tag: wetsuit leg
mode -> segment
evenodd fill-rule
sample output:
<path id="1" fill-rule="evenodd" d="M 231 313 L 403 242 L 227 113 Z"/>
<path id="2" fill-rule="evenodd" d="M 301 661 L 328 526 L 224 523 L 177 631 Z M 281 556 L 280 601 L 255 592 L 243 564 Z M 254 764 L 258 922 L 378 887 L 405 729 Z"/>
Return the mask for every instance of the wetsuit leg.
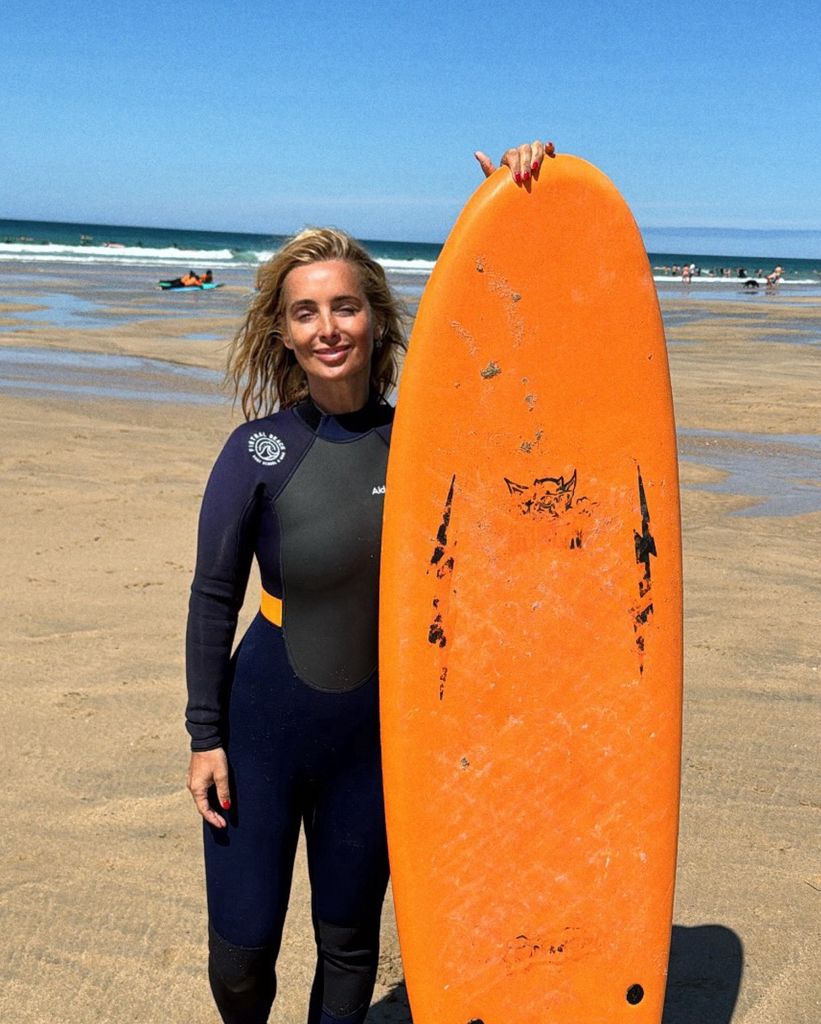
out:
<path id="1" fill-rule="evenodd" d="M 257 948 L 245 948 L 227 942 L 210 926 L 209 931 L 209 954 L 208 971 L 212 994 L 224 1024 L 266 1024 L 276 992 L 276 979 L 275 966 L 278 948 L 269 946 Z"/>
<path id="2" fill-rule="evenodd" d="M 373 992 L 378 963 L 380 918 L 388 877 L 387 846 L 385 832 L 378 722 L 378 692 L 375 678 L 355 693 L 339 695 L 357 711 L 359 726 L 353 743 L 337 749 L 334 761 L 316 786 L 313 805 L 305 821 L 305 826 L 312 891 L 312 908 L 318 955 L 317 967 L 307 1024 L 360 1024 L 365 1019 Z"/>
<path id="3" fill-rule="evenodd" d="M 258 616 L 243 640 L 236 661 L 230 704 L 228 751 L 233 801 L 225 831 L 205 826 L 206 873 L 211 934 L 209 970 L 215 1000 L 225 1024 L 255 1024 L 266 1021 L 276 991 L 275 967 L 287 905 L 300 822 L 305 822 L 318 959 L 308 1024 L 361 1024 L 366 1015 L 376 976 L 380 914 L 388 877 L 379 741 L 378 685 L 375 677 L 353 691 L 324 693 L 304 684 L 290 669 L 280 630 Z"/>
<path id="4" fill-rule="evenodd" d="M 278 629 L 258 618 L 243 639 L 235 663 L 231 695 L 228 749 L 232 807 L 225 815 L 229 826 L 223 830 L 204 825 L 206 875 L 209 915 L 209 976 L 215 1001 L 225 1024 L 256 1024 L 267 1021 L 276 990 L 275 967 L 288 903 L 294 859 L 304 807 L 299 767 L 302 725 L 294 720 L 291 699 L 293 684 Z"/>

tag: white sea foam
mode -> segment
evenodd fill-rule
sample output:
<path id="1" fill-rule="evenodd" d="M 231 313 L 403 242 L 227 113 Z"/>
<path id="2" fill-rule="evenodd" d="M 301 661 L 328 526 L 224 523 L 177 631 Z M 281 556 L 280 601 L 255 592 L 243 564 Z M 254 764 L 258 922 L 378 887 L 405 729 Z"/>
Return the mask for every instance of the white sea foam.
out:
<path id="1" fill-rule="evenodd" d="M 158 264 L 207 264 L 213 266 L 229 266 L 237 262 L 231 250 L 207 250 L 181 249 L 173 247 L 155 248 L 113 245 L 68 245 L 52 243 L 39 244 L 35 243 L 12 242 L 0 244 L 0 260 L 23 262 L 106 263 L 150 266 Z"/>
<path id="2" fill-rule="evenodd" d="M 0 262 L 75 264 L 91 264 L 173 268 L 183 270 L 192 267 L 210 267 L 214 270 L 255 266 L 271 258 L 275 250 L 186 249 L 169 246 L 158 247 L 117 245 L 76 245 L 55 243 L 13 242 L 0 242 Z M 394 277 L 411 276 L 418 278 L 428 278 L 436 261 L 418 258 L 376 257 L 386 271 Z M 694 275 L 689 283 L 696 287 L 706 286 L 741 287 L 746 279 Z M 659 284 L 682 284 L 681 276 L 663 272 L 662 268 L 654 268 L 654 280 Z M 819 281 L 814 278 L 791 278 L 787 276 L 784 282 L 790 285 L 819 286 Z M 766 285 L 766 279 L 758 278 L 759 285 Z"/>
<path id="3" fill-rule="evenodd" d="M 0 242 L 0 261 L 10 261 L 32 263 L 45 262 L 86 264 L 90 263 L 152 266 L 157 264 L 176 265 L 183 267 L 204 265 L 224 268 L 265 262 L 273 256 L 275 250 L 254 250 L 235 252 L 229 249 L 216 250 L 184 249 L 173 247 L 153 248 L 138 246 L 100 245 L 73 245 L 50 243 Z M 377 261 L 391 274 L 429 275 L 433 268 L 434 260 L 384 258 Z"/>
<path id="4" fill-rule="evenodd" d="M 696 287 L 706 285 L 742 288 L 746 281 L 754 280 L 760 285 L 767 285 L 767 279 L 750 277 L 743 278 L 731 277 L 722 277 L 706 275 L 694 275 L 689 280 L 688 284 Z M 791 285 L 818 285 L 819 281 L 815 279 L 800 279 L 786 278 L 776 283 L 778 287 L 784 284 Z M 654 281 L 658 283 L 685 283 L 680 275 L 674 275 L 654 274 Z"/>
<path id="5" fill-rule="evenodd" d="M 429 275 L 435 265 L 434 261 L 418 259 L 377 258 L 377 261 L 384 269 L 393 273 L 403 273 L 419 275 Z"/>
<path id="6" fill-rule="evenodd" d="M 429 275 L 435 265 L 434 261 L 418 259 L 382 258 L 377 257 L 376 261 L 387 271 L 397 274 Z M 257 262 L 261 263 L 266 261 L 274 255 L 275 250 L 268 251 L 258 251 L 247 254 L 255 258 Z"/>

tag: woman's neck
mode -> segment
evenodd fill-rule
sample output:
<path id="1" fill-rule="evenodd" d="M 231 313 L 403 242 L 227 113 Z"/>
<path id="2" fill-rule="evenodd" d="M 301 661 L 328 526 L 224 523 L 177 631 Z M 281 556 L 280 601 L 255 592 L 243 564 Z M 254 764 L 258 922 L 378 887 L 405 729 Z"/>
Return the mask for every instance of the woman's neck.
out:
<path id="1" fill-rule="evenodd" d="M 367 404 L 369 396 L 369 386 L 367 382 L 363 386 L 358 383 L 341 381 L 335 382 L 329 387 L 317 387 L 314 383 L 310 388 L 310 397 L 316 407 L 323 413 L 329 415 L 340 415 L 359 411 Z"/>

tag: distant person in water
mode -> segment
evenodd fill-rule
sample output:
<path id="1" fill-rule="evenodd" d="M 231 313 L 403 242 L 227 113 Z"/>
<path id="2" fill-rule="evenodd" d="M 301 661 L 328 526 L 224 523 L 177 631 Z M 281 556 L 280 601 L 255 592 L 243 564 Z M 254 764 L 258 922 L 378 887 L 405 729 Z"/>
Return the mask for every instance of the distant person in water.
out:
<path id="1" fill-rule="evenodd" d="M 213 279 L 212 271 L 209 268 L 203 276 L 198 275 L 192 270 L 180 277 L 167 281 L 160 282 L 169 288 L 194 287 L 199 287 L 207 283 L 211 283 Z"/>
<path id="2" fill-rule="evenodd" d="M 774 270 L 766 276 L 766 280 L 768 285 L 772 286 L 780 282 L 783 278 L 783 268 L 780 266 L 776 266 Z"/>

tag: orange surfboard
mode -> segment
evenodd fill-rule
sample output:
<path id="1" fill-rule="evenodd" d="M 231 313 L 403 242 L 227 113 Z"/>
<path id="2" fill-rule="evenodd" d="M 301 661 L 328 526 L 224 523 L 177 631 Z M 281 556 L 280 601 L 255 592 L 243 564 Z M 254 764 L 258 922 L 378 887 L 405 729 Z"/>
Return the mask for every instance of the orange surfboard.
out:
<path id="1" fill-rule="evenodd" d="M 679 795 L 682 658 L 680 534 L 675 430 L 662 321 L 644 246 L 629 209 L 609 179 L 580 158 L 561 156 L 545 161 L 537 181 L 518 189 L 502 169 L 477 189 L 454 227 L 422 298 L 401 383 L 388 472 L 383 543 L 380 647 L 384 773 L 393 886 L 405 974 L 415 1024 L 658 1024 L 662 1011 L 671 926 Z"/>

